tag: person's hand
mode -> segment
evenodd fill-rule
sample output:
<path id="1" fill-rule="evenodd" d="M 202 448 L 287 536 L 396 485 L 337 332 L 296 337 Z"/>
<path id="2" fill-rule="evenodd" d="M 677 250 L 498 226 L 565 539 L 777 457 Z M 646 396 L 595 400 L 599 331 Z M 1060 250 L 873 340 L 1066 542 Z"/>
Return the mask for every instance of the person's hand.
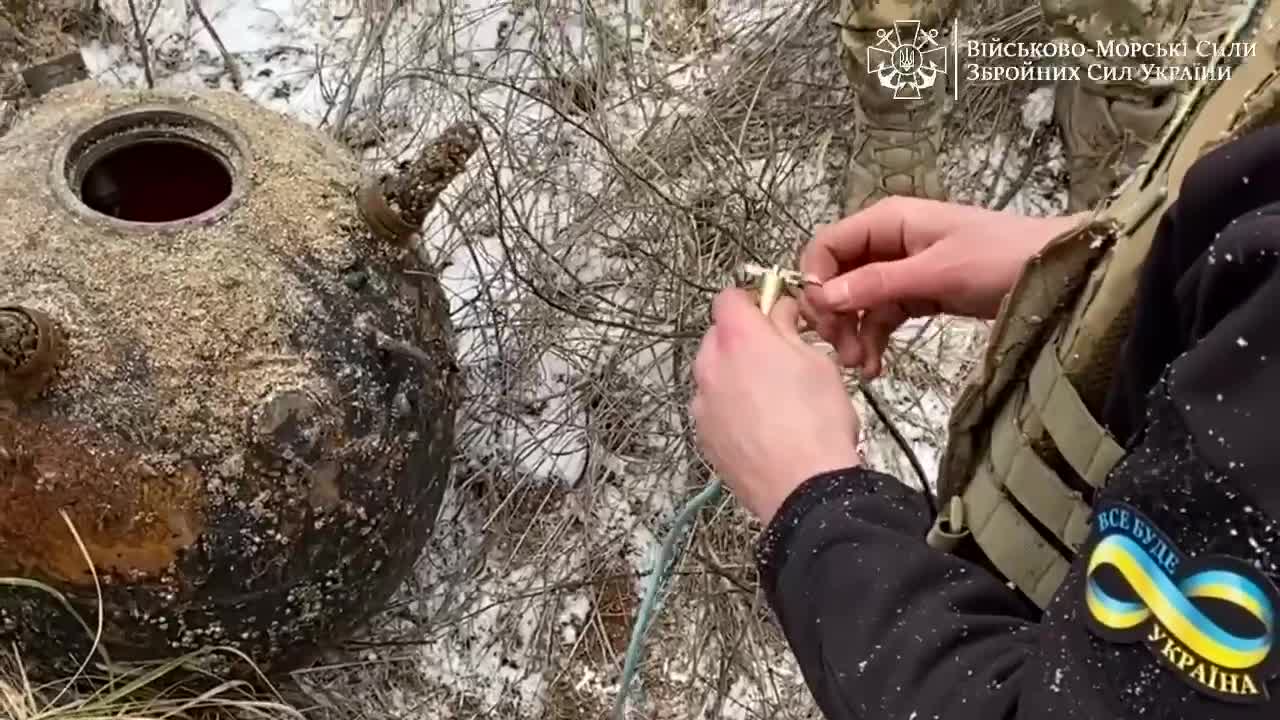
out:
<path id="1" fill-rule="evenodd" d="M 1028 260 L 1055 237 L 1080 223 L 1085 214 L 1052 218 L 1035 218 L 951 203 L 907 197 L 889 197 L 832 225 L 820 227 L 800 258 L 800 271 L 823 284 L 807 286 L 800 302 L 805 319 L 835 349 L 842 364 L 860 369 L 866 378 L 878 376 L 890 335 L 908 319 L 942 313 L 988 319 L 993 318 Z"/>
<path id="2" fill-rule="evenodd" d="M 767 524 L 790 493 L 814 474 L 859 465 L 856 447 L 860 421 L 844 388 L 838 367 L 822 351 L 807 344 L 798 334 L 799 307 L 795 300 L 783 296 L 766 318 L 743 289 L 721 291 L 712 304 L 712 326 L 703 340 L 692 367 L 696 386 L 690 409 L 703 452 L 724 481 L 749 510 Z"/>

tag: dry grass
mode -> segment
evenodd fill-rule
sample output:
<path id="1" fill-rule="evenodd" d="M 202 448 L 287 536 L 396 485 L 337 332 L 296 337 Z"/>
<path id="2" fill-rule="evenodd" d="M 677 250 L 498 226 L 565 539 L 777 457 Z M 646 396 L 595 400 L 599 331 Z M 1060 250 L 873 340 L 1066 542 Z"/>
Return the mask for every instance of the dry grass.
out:
<path id="1" fill-rule="evenodd" d="M 32 682 L 15 655 L 0 656 L 0 715 L 8 720 L 236 720 L 251 718 L 262 720 L 302 720 L 304 715 L 270 692 L 269 686 L 224 680 L 204 669 L 208 664 L 249 663 L 248 659 L 229 649 L 212 649 L 153 665 L 126 667 L 104 666 L 97 671 L 59 682 L 38 684 Z"/>
<path id="2" fill-rule="evenodd" d="M 92 624 L 82 617 L 59 591 L 42 583 L 24 578 L 0 578 L 0 585 L 45 593 L 75 616 L 94 643 L 76 673 L 68 678 L 50 682 L 33 682 L 16 647 L 0 653 L 0 710 L 6 720 L 275 720 L 303 720 L 302 714 L 282 700 L 251 660 L 235 648 L 209 648 L 157 663 L 125 665 L 114 663 L 99 643 L 103 629 L 101 585 L 85 545 L 67 513 L 61 513 L 71 541 L 75 543 L 91 572 L 98 595 L 98 612 Z M 222 679 L 231 667 L 258 682 Z"/>
<path id="3" fill-rule="evenodd" d="M 422 250 L 450 289 L 467 388 L 455 483 L 418 571 L 384 612 L 322 664 L 283 680 L 282 697 L 311 717 L 357 718 L 601 718 L 610 706 L 643 575 L 673 509 L 709 478 L 685 420 L 689 362 L 707 322 L 709 300 L 743 261 L 787 263 L 817 223 L 835 219 L 841 174 L 854 138 L 853 115 L 824 0 L 780 5 L 772 14 L 741 5 L 659 5 L 645 16 L 621 19 L 614 8 L 542 0 L 487 6 L 457 4 L 429 10 L 398 2 L 357 4 L 358 38 L 343 58 L 317 57 L 327 76 L 318 123 L 363 151 L 372 167 L 389 168 L 450 122 L 471 118 L 485 127 L 486 144 L 428 221 Z M 812 718 L 807 691 L 758 591 L 751 551 L 757 528 L 730 498 L 705 513 L 680 564 L 651 642 L 634 717 Z M 975 324 L 938 320 L 915 324 L 894 340 L 889 376 L 876 384 L 890 418 L 928 467 L 943 439 L 939 422 L 984 334 Z M 1056 179 L 1032 175 L 1053 143 L 1027 138 L 1018 113 L 1029 87 L 1007 86 L 965 93 L 948 129 L 948 147 L 985 148 L 977 171 L 970 160 L 950 158 L 955 193 L 986 205 L 1003 205 L 1027 182 L 1044 185 L 1041 211 L 1052 211 Z M 982 24 L 1003 37 L 1039 31 L 1035 12 L 992 3 Z M 872 462 L 912 479 L 902 455 L 865 407 Z M 30 687 L 16 665 L 0 698 L 25 709 L 49 689 Z M 464 39 L 499 16 L 507 23 L 483 53 Z M 126 701 L 118 682 L 83 696 L 93 709 Z M 117 717 L 81 713 L 73 707 L 64 713 L 17 715 L 18 720 Z M 622 42 L 642 26 L 657 28 L 649 43 Z M 103 79 L 141 77 L 135 70 L 114 67 Z M 138 720 L 167 716 L 144 703 Z M 239 57 L 249 81 L 256 58 Z M 154 16 L 153 3 L 143 0 L 138 14 Z M 220 22 L 214 3 L 205 1 L 210 21 Z"/>

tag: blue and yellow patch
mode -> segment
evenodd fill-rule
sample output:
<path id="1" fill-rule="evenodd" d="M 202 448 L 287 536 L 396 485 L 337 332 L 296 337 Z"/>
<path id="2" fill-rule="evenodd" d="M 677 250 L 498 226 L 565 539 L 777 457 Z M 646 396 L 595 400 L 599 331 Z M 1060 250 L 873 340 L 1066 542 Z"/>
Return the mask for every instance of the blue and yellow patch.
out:
<path id="1" fill-rule="evenodd" d="M 1201 692 L 1232 702 L 1264 702 L 1269 698 L 1266 683 L 1277 673 L 1280 651 L 1275 650 L 1277 609 L 1280 601 L 1275 585 L 1254 567 L 1236 558 L 1221 556 L 1188 559 L 1143 514 L 1123 503 L 1102 504 L 1094 515 L 1095 542 L 1089 556 L 1086 578 L 1087 617 L 1092 632 L 1114 642 L 1144 642 L 1160 661 Z"/>

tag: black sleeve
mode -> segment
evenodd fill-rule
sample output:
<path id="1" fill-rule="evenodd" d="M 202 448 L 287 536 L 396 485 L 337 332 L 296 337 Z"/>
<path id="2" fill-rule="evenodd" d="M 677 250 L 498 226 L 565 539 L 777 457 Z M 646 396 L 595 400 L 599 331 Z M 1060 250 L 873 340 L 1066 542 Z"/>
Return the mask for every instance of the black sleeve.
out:
<path id="1" fill-rule="evenodd" d="M 1018 596 L 985 569 L 929 547 L 922 541 L 929 526 L 922 497 L 889 476 L 857 468 L 814 477 L 790 496 L 763 535 L 759 552 L 763 586 L 820 707 L 828 719 L 963 717 L 985 718 L 1014 717 L 1025 659 L 1035 652 L 1040 631 Z M 972 715 L 948 712 L 967 706 Z"/>
<path id="2" fill-rule="evenodd" d="M 1280 700 L 1268 699 L 1280 686 L 1271 682 L 1280 654 L 1272 650 L 1252 672 L 1260 687 L 1256 696 L 1206 692 L 1163 659 L 1183 657 L 1147 643 L 1102 638 L 1088 628 L 1086 561 L 1100 539 L 1096 531 L 1043 617 L 1029 610 L 1016 593 L 979 565 L 929 548 L 923 540 L 928 528 L 922 498 L 892 478 L 870 470 L 853 468 L 812 478 L 788 498 L 763 535 L 758 547 L 762 584 L 817 702 L 829 720 L 959 720 L 1101 718 L 1280 718 Z M 1251 573 L 1272 601 L 1280 566 L 1280 191 L 1272 170 L 1280 165 L 1280 128 L 1273 128 L 1219 149 L 1192 167 L 1179 201 L 1160 224 L 1133 336 L 1152 344 L 1127 352 L 1129 388 L 1140 400 L 1126 456 L 1114 470 L 1098 503 L 1118 502 L 1139 512 L 1193 565 Z M 1273 625 L 1257 625 L 1269 643 L 1276 638 Z M 1211 621 L 1225 616 L 1206 606 Z"/>

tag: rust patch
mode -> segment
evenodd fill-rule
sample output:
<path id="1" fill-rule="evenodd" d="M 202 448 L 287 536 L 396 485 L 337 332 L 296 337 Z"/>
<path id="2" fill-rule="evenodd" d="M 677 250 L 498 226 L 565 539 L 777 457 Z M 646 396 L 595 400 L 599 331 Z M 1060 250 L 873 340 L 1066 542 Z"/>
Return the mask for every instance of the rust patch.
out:
<path id="1" fill-rule="evenodd" d="M 92 576 L 81 552 L 59 512 L 65 510 L 77 529 L 99 574 L 132 581 L 145 580 L 159 581 L 181 552 L 192 545 L 203 528 L 198 497 L 202 483 L 196 469 L 188 464 L 168 472 L 154 469 L 135 456 L 108 446 L 85 432 L 45 422 L 35 422 L 12 413 L 0 414 L 0 517 L 0 575 L 21 575 L 78 585 L 92 584 Z"/>

